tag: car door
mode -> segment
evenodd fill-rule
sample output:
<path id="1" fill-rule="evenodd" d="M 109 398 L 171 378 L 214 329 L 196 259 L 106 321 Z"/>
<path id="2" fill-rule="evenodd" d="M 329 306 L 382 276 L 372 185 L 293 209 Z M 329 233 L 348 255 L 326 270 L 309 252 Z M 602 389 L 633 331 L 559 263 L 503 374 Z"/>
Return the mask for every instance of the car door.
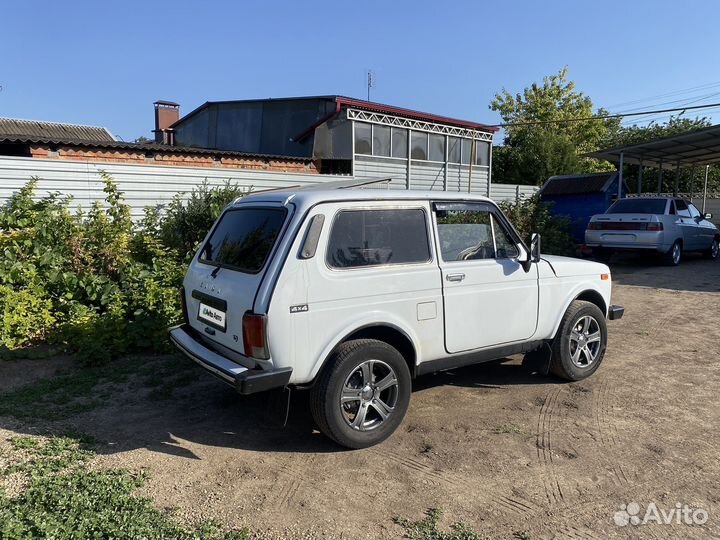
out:
<path id="1" fill-rule="evenodd" d="M 697 249 L 707 249 L 711 246 L 716 230 L 713 224 L 704 218 L 700 211 L 691 203 L 688 203 L 688 208 L 691 216 L 696 224 L 696 232 L 698 243 Z"/>
<path id="2" fill-rule="evenodd" d="M 535 334 L 538 315 L 538 281 L 537 266 L 533 264 L 529 272 L 525 272 L 518 260 L 520 253 L 518 246 L 519 241 L 495 206 L 489 203 L 437 203 L 433 204 L 438 258 L 442 276 L 445 323 L 445 347 L 450 354 L 526 340 Z"/>
<path id="3" fill-rule="evenodd" d="M 698 237 L 698 224 L 691 216 L 687 203 L 682 199 L 675 199 L 675 203 L 679 227 L 682 232 L 683 240 L 683 248 L 686 250 L 694 250 L 699 249 L 700 240 Z"/>

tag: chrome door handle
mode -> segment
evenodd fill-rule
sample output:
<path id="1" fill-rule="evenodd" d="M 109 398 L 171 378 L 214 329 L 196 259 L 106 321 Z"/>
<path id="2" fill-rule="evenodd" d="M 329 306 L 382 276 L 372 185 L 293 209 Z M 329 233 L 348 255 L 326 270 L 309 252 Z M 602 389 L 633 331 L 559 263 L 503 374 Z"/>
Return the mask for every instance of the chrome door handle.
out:
<path id="1" fill-rule="evenodd" d="M 464 280 L 465 278 L 465 274 L 463 273 L 456 273 L 452 274 L 447 274 L 446 276 L 446 280 L 452 282 L 459 282 Z"/>

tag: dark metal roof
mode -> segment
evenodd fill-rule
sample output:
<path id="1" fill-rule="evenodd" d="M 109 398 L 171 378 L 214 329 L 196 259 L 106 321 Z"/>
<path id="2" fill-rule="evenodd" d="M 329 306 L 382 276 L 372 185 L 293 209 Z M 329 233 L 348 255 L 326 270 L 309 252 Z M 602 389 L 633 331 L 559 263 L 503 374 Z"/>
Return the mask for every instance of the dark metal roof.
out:
<path id="1" fill-rule="evenodd" d="M 720 125 L 713 126 L 676 135 L 631 145 L 600 150 L 586 154 L 585 156 L 619 163 L 621 152 L 625 163 L 642 164 L 648 166 L 657 167 L 661 161 L 668 166 L 683 166 L 711 164 L 720 162 Z"/>
<path id="2" fill-rule="evenodd" d="M 0 134 L 0 143 L 61 145 L 66 146 L 77 146 L 87 148 L 98 148 L 102 149 L 152 152 L 163 152 L 181 154 L 188 154 L 209 155 L 223 157 L 240 157 L 294 161 L 311 162 L 312 158 L 292 157 L 270 154 L 249 153 L 236 151 L 219 150 L 197 147 L 160 144 L 156 143 L 138 143 L 119 141 L 97 141 L 67 138 L 29 137 L 25 136 L 19 137 Z"/>
<path id="3" fill-rule="evenodd" d="M 541 195 L 545 196 L 564 195 L 573 195 L 599 193 L 603 193 L 607 191 L 616 178 L 617 172 L 612 170 L 611 172 L 576 175 L 572 175 L 554 176 L 548 179 L 541 189 Z"/>
<path id="4" fill-rule="evenodd" d="M 39 138 L 62 139 L 72 139 L 99 142 L 111 142 L 115 141 L 113 134 L 103 127 L 42 121 L 26 120 L 7 118 L 0 118 L 0 138 Z"/>
<path id="5" fill-rule="evenodd" d="M 237 103 L 254 103 L 280 101 L 325 100 L 334 102 L 341 106 L 348 106 L 375 112 L 400 116 L 424 121 L 450 125 L 489 132 L 497 132 L 499 128 L 479 123 L 432 114 L 390 105 L 347 97 L 339 95 L 320 95 L 314 96 L 238 100 L 210 101 L 204 103 L 174 123 L 171 127 L 175 126 L 209 106 L 216 104 Z"/>

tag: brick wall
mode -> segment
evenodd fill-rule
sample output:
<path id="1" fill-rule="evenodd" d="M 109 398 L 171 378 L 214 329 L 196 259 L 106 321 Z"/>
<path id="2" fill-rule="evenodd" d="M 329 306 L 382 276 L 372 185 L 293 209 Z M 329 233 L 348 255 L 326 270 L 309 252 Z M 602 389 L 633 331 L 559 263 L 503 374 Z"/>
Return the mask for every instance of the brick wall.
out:
<path id="1" fill-rule="evenodd" d="M 253 157 L 217 156 L 212 154 L 182 153 L 167 151 L 145 151 L 133 150 L 92 148 L 68 146 L 60 146 L 56 148 L 44 145 L 31 145 L 30 154 L 33 158 L 44 159 L 56 159 L 70 161 L 87 161 L 126 164 L 198 167 L 204 168 L 243 169 L 285 172 L 310 173 L 319 173 L 315 163 L 303 160 Z"/>

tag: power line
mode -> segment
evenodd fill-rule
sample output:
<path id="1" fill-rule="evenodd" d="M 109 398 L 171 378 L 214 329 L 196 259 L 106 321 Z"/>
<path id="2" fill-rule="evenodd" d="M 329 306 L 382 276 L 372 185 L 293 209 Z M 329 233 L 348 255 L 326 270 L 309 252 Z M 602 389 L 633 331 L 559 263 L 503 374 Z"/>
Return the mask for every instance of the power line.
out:
<path id="1" fill-rule="evenodd" d="M 543 125 L 550 124 L 568 123 L 586 121 L 599 120 L 637 116 L 645 116 L 655 114 L 679 111 L 684 111 L 701 109 L 715 107 L 720 107 L 720 103 L 707 104 L 685 107 L 679 107 L 656 110 L 652 111 L 632 112 L 617 114 L 596 115 L 587 117 L 550 120 L 542 120 L 526 122 L 510 123 L 492 125 L 489 127 L 497 127 L 501 128 L 523 126 Z"/>
<path id="2" fill-rule="evenodd" d="M 650 101 L 656 99 L 667 97 L 671 97 L 688 93 L 700 90 L 705 90 L 720 86 L 720 81 L 717 81 L 697 86 L 665 93 L 635 100 L 610 105 L 607 107 L 612 108 L 635 104 Z"/>

